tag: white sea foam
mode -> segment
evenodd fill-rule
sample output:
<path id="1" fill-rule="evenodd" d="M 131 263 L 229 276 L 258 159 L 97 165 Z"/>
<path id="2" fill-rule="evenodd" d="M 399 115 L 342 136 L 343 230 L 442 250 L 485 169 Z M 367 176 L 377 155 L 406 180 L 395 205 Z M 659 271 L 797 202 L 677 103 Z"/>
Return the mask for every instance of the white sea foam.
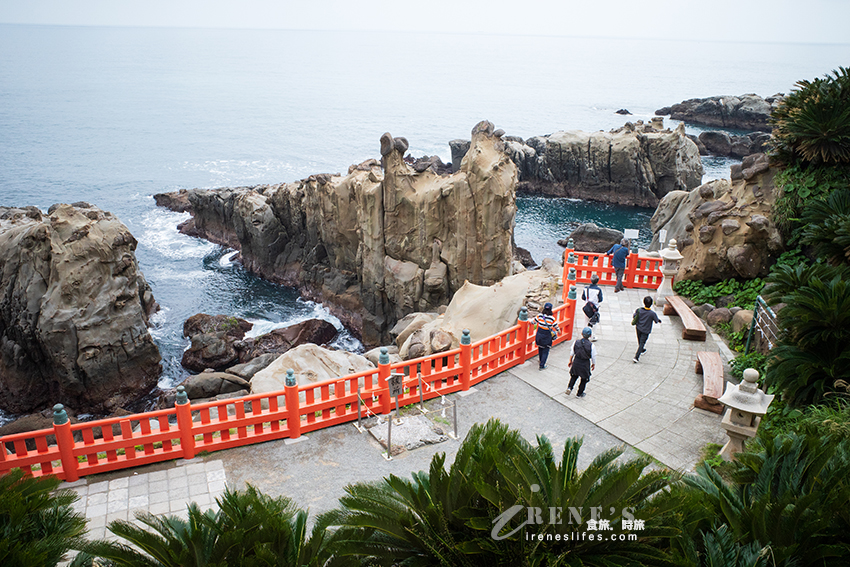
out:
<path id="1" fill-rule="evenodd" d="M 176 226 L 192 217 L 189 213 L 178 213 L 158 208 L 150 211 L 144 216 L 141 223 L 144 228 L 143 232 L 138 238 L 139 244 L 156 252 L 168 259 L 177 260 L 191 258 L 202 258 L 216 249 L 216 245 L 196 238 L 189 237 L 178 232 Z"/>
<path id="2" fill-rule="evenodd" d="M 224 254 L 219 261 L 219 265 L 224 268 L 232 267 L 234 263 L 234 259 L 238 252 L 239 251 L 233 251 Z"/>

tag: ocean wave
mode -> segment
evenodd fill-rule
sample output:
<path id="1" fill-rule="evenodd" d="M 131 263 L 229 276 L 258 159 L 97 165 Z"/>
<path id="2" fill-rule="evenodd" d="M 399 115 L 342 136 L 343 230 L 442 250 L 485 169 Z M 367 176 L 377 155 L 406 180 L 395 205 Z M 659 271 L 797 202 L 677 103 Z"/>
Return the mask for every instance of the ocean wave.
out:
<path id="1" fill-rule="evenodd" d="M 140 245 L 155 252 L 168 259 L 177 260 L 192 258 L 202 258 L 217 248 L 215 244 L 195 238 L 189 237 L 178 232 L 176 226 L 192 217 L 189 213 L 178 213 L 158 208 L 147 212 L 142 219 L 141 223 L 144 228 L 138 239 Z"/>

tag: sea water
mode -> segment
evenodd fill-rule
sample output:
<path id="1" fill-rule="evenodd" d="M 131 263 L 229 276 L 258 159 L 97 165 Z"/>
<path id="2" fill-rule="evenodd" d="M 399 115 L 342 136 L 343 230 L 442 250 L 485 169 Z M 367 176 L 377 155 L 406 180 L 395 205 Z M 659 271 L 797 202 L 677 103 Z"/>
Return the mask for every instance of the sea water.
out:
<path id="1" fill-rule="evenodd" d="M 48 207 L 57 202 L 88 201 L 117 215 L 138 239 L 137 259 L 162 309 L 154 316 L 152 333 L 165 359 L 161 387 L 173 386 L 187 375 L 178 362 L 188 342 L 182 336 L 182 323 L 195 312 L 232 314 L 255 323 L 254 334 L 315 316 L 333 321 L 341 331 L 337 346 L 356 350 L 360 345 L 321 305 L 299 299 L 296 291 L 260 280 L 232 263 L 232 251 L 177 233 L 175 226 L 188 216 L 156 208 L 151 196 L 156 192 L 295 181 L 316 173 L 347 172 L 348 165 L 379 156 L 379 138 L 385 131 L 409 139 L 411 156 L 436 155 L 450 161 L 449 140 L 469 137 L 473 125 L 486 118 L 511 135 L 526 137 L 573 129 L 604 130 L 619 127 L 627 120 L 649 120 L 656 109 L 688 98 L 753 92 L 766 96 L 791 90 L 796 80 L 820 76 L 850 61 L 850 46 L 692 42 L 479 35 L 26 26 L 4 25 L 0 27 L 0 205 Z M 536 261 L 563 253 L 556 243 L 581 222 L 641 230 L 639 243 L 648 243 L 650 210 L 557 199 L 519 197 L 515 242 L 531 251 Z M 729 158 L 705 158 L 706 179 L 728 177 Z M 614 114 L 620 107 L 630 110 L 632 117 Z"/>

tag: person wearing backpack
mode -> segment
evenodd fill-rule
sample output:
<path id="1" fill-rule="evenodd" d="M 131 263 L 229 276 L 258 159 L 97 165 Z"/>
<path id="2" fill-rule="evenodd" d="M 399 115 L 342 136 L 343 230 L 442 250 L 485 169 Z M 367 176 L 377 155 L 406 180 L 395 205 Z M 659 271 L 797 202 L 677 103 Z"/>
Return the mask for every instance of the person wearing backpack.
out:
<path id="1" fill-rule="evenodd" d="M 553 305 L 547 301 L 544 306 L 542 312 L 537 315 L 533 322 L 536 329 L 535 342 L 538 348 L 539 364 L 539 370 L 545 369 L 551 345 L 558 335 L 560 331 L 553 314 Z"/>
<path id="2" fill-rule="evenodd" d="M 585 396 L 585 387 L 591 376 L 591 371 L 595 369 L 596 353 L 595 345 L 590 342 L 592 331 L 590 327 L 585 327 L 582 331 L 582 338 L 575 341 L 572 347 L 571 354 L 568 365 L 570 368 L 570 381 L 566 393 L 569 397 L 577 380 L 580 379 L 577 395 L 580 398 Z"/>
<path id="3" fill-rule="evenodd" d="M 592 343 L 598 339 L 598 333 L 593 334 L 593 326 L 599 322 L 599 305 L 603 300 L 603 294 L 601 289 L 598 285 L 599 279 L 599 275 L 593 274 L 591 277 L 591 283 L 582 290 L 582 300 L 587 301 L 583 307 L 582 310 L 586 318 L 585 328 L 590 328 L 592 333 L 589 339 Z"/>
<path id="4" fill-rule="evenodd" d="M 646 351 L 645 346 L 648 337 L 652 330 L 653 323 L 661 324 L 661 321 L 656 313 L 651 309 L 653 301 L 651 296 L 646 296 L 643 301 L 645 306 L 637 309 L 633 315 L 632 323 L 636 328 L 638 343 L 638 349 L 632 361 L 637 364 L 641 355 Z"/>

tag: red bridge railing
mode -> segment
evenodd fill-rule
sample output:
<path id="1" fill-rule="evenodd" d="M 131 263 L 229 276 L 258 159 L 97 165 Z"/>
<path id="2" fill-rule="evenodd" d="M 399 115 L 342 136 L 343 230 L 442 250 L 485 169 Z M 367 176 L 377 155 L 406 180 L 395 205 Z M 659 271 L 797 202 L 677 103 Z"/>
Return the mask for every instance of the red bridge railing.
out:
<path id="1" fill-rule="evenodd" d="M 0 437 L 0 475 L 18 467 L 31 476 L 55 475 L 67 482 L 85 476 L 179 458 L 191 459 L 202 450 L 208 452 L 284 438 L 296 438 L 308 432 L 356 420 L 361 416 L 390 413 L 391 403 L 387 379 L 392 372 L 404 373 L 404 392 L 398 401 L 403 405 L 418 403 L 420 399 L 426 400 L 463 390 L 521 363 L 536 354 L 532 326 L 523 307 L 517 325 L 474 343 L 465 331 L 459 348 L 390 365 L 385 357 L 378 368 L 319 383 L 299 385 L 287 385 L 284 391 L 251 395 L 233 399 L 191 404 L 180 386 L 174 408 L 81 423 L 71 424 L 61 403 L 54 406 L 54 428 Z M 556 344 L 571 338 L 576 302 L 574 293 L 553 311 L 562 330 Z"/>
<path id="2" fill-rule="evenodd" d="M 532 324 L 523 307 L 515 326 L 473 343 L 466 331 L 458 348 L 424 357 L 392 364 L 383 356 L 378 368 L 319 383 L 296 385 L 293 375 L 283 391 L 250 395 L 234 399 L 192 404 L 180 387 L 174 408 L 81 423 L 71 425 L 61 404 L 54 407 L 54 428 L 0 437 L 0 475 L 18 467 L 33 476 L 55 475 L 66 481 L 74 481 L 84 476 L 181 458 L 190 459 L 200 452 L 209 452 L 284 438 L 296 438 L 308 432 L 356 420 L 361 416 L 390 413 L 391 403 L 387 379 L 392 372 L 404 373 L 404 392 L 398 401 L 402 405 L 413 404 L 423 400 L 465 390 L 536 355 Z M 565 254 L 563 304 L 554 309 L 554 313 L 562 331 L 555 343 L 571 340 L 576 307 L 575 284 L 589 282 L 592 273 L 599 273 L 601 283 L 614 283 L 614 271 L 604 254 L 583 253 L 568 249 Z M 661 281 L 660 259 L 630 256 L 624 283 L 627 287 L 657 288 Z"/>
<path id="3" fill-rule="evenodd" d="M 593 274 L 599 275 L 601 285 L 614 285 L 616 281 L 615 268 L 610 264 L 613 258 L 602 253 L 578 252 L 574 250 L 570 241 L 564 255 L 563 281 L 568 281 L 570 268 L 574 269 L 576 283 L 589 283 Z M 628 288 L 657 289 L 661 284 L 663 277 L 661 270 L 662 259 L 657 257 L 648 257 L 631 254 L 627 258 L 623 281 L 623 285 Z M 568 291 L 566 285 L 563 292 L 565 298 Z"/>

